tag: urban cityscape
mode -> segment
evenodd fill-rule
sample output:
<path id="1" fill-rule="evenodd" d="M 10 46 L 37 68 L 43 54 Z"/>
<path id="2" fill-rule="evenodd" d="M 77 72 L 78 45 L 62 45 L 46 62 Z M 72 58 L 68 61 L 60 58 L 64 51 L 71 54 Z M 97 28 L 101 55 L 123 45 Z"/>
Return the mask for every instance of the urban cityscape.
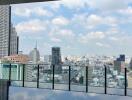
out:
<path id="1" fill-rule="evenodd" d="M 126 88 L 131 90 L 132 88 L 132 56 L 124 53 L 124 54 L 119 52 L 117 55 L 99 55 L 95 54 L 95 55 L 89 53 L 88 51 L 86 55 L 67 55 L 62 53 L 68 51 L 63 51 L 63 47 L 54 45 L 50 47 L 50 53 L 48 54 L 44 54 L 40 53 L 40 47 L 42 48 L 44 47 L 39 46 L 39 40 L 34 41 L 32 48 L 25 48 L 31 51 L 27 53 L 23 52 L 22 48 L 20 49 L 21 44 L 20 41 L 21 38 L 18 33 L 17 30 L 11 21 L 11 6 L 7 5 L 0 5 L 0 79 L 10 79 L 11 81 L 11 85 L 14 86 L 18 86 L 22 87 L 24 84 L 24 87 L 43 88 L 50 89 L 54 88 L 55 89 L 69 90 L 68 89 L 75 91 L 87 91 L 86 87 L 88 84 L 89 91 L 94 92 L 98 92 L 100 93 L 105 90 L 103 90 L 105 86 L 106 86 L 108 90 L 112 93 L 113 91 L 120 94 L 125 94 L 123 93 L 119 93 Z M 52 84 L 54 81 L 54 87 Z M 70 89 L 69 85 L 71 85 Z M 22 82 L 25 81 L 24 83 Z"/>

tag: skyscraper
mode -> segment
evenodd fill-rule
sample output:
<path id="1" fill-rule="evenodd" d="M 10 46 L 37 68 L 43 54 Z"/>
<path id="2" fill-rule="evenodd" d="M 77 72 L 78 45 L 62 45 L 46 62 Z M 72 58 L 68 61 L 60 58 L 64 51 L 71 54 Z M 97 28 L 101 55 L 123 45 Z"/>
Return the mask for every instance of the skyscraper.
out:
<path id="1" fill-rule="evenodd" d="M 61 64 L 61 57 L 60 48 L 58 47 L 52 47 L 52 64 L 57 65 Z"/>
<path id="2" fill-rule="evenodd" d="M 60 47 L 52 47 L 52 65 L 55 65 L 55 73 L 61 73 L 62 69 L 61 62 L 61 58 Z"/>
<path id="3" fill-rule="evenodd" d="M 19 48 L 19 37 L 17 35 L 16 29 L 13 27 L 11 27 L 11 31 L 10 40 L 10 55 L 14 54 L 18 54 Z"/>
<path id="4" fill-rule="evenodd" d="M 29 54 L 30 61 L 34 64 L 37 64 L 40 60 L 40 54 L 38 49 L 37 48 L 37 44 L 36 42 L 36 46 Z"/>
<path id="5" fill-rule="evenodd" d="M 117 61 L 125 61 L 125 55 L 123 54 L 122 53 L 118 59 L 117 57 Z"/>
<path id="6" fill-rule="evenodd" d="M 0 5 L 0 58 L 6 56 L 12 55 L 13 54 L 17 54 L 18 52 L 18 45 L 19 47 L 18 43 L 19 39 L 17 35 L 17 31 L 16 33 L 15 29 L 11 23 L 11 15 L 10 17 L 11 13 L 11 7 L 8 5 Z"/>

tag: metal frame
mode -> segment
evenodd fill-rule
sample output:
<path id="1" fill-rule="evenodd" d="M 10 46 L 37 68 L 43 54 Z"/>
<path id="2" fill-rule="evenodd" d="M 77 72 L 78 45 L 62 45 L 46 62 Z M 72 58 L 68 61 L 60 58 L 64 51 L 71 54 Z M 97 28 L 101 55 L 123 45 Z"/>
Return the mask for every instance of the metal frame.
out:
<path id="1" fill-rule="evenodd" d="M 57 0 L 0 0 L 0 5 L 4 5 L 15 4 L 27 3 L 38 2 L 42 2 L 55 1 L 59 1 Z"/>

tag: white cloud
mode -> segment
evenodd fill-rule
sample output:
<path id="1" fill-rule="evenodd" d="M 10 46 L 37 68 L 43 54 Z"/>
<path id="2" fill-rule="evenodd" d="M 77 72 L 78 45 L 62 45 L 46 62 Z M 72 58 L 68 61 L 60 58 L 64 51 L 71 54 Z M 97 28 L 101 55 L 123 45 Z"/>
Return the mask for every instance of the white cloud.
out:
<path id="1" fill-rule="evenodd" d="M 62 1 L 50 2 L 51 9 L 52 7 L 54 11 L 55 10 L 59 9 L 61 5 L 62 5 L 70 9 L 79 9 L 85 7 L 86 3 L 87 0 L 60 0 Z"/>
<path id="2" fill-rule="evenodd" d="M 97 39 L 95 40 L 99 39 L 104 39 L 105 37 L 105 33 L 104 32 L 96 31 L 97 32 L 92 32 L 85 34 L 81 34 L 79 37 L 79 41 L 82 43 L 87 43 L 92 40 L 93 40 Z"/>
<path id="3" fill-rule="evenodd" d="M 57 38 L 53 37 L 51 37 L 51 41 L 56 42 L 61 42 L 61 40 Z"/>
<path id="4" fill-rule="evenodd" d="M 49 34 L 49 38 L 50 37 L 52 41 L 57 42 L 61 42 L 63 40 L 68 40 L 66 41 L 71 40 L 73 39 L 75 35 L 72 31 L 72 30 L 67 29 L 63 29 L 55 28 L 51 30 Z"/>
<path id="5" fill-rule="evenodd" d="M 78 25 L 81 26 L 86 27 L 87 23 L 86 25 L 87 21 L 88 14 L 84 13 L 80 14 L 74 14 L 74 16 L 72 18 L 70 23 L 74 25 L 74 26 Z"/>
<path id="6" fill-rule="evenodd" d="M 97 25 L 103 24 L 112 26 L 116 26 L 118 22 L 116 18 L 114 17 L 106 16 L 102 16 L 91 14 L 93 15 L 90 15 L 87 19 L 87 24 L 91 26 L 91 27 L 95 27 Z"/>
<path id="7" fill-rule="evenodd" d="M 117 42 L 115 42 L 119 45 L 128 46 L 126 45 L 130 46 L 131 44 L 129 43 L 132 43 L 132 36 L 130 35 L 122 34 L 118 36 L 119 38 Z"/>
<path id="8" fill-rule="evenodd" d="M 105 47 L 109 48 L 110 46 L 110 45 L 98 42 L 96 42 L 96 45 L 100 47 Z"/>
<path id="9" fill-rule="evenodd" d="M 79 25 L 85 27 L 87 29 L 92 29 L 98 26 L 103 25 L 112 26 L 113 27 L 118 26 L 119 22 L 116 17 L 108 16 L 103 16 L 95 14 L 87 15 L 88 14 L 76 15 L 76 13 L 72 19 L 71 23 Z"/>
<path id="10" fill-rule="evenodd" d="M 53 14 L 49 11 L 48 10 L 43 8 L 44 7 L 34 6 L 30 6 L 29 8 L 27 4 L 27 7 L 23 6 L 22 8 L 17 6 L 14 7 L 12 11 L 14 15 L 15 13 L 16 16 L 27 17 L 31 17 L 32 15 L 41 16 L 52 16 Z"/>
<path id="11" fill-rule="evenodd" d="M 69 21 L 69 20 L 61 16 L 56 18 L 55 17 L 52 21 L 52 24 L 58 25 L 62 26 L 60 25 L 68 25 Z"/>
<path id="12" fill-rule="evenodd" d="M 13 14 L 17 15 L 16 16 L 29 17 L 31 14 L 31 10 L 27 8 L 22 8 L 24 9 L 18 8 L 15 9 L 11 11 L 13 11 Z"/>
<path id="13" fill-rule="evenodd" d="M 120 13 L 124 15 L 127 15 L 132 16 L 132 7 L 126 7 L 128 8 L 119 10 L 119 14 Z"/>
<path id="14" fill-rule="evenodd" d="M 132 2 L 131 0 L 62 0 L 60 1 L 55 3 L 55 6 L 56 4 L 58 9 L 60 6 L 61 5 L 63 5 L 68 8 L 73 9 L 79 9 L 85 7 L 90 7 L 95 9 L 99 9 L 105 11 L 113 11 L 118 10 L 124 8 L 126 8 L 128 4 L 128 3 Z M 53 5 L 54 7 L 54 2 L 51 6 Z"/>
<path id="15" fill-rule="evenodd" d="M 115 17 L 111 17 L 109 16 L 105 18 L 105 24 L 107 24 L 111 26 L 117 26 L 118 22 L 119 23 L 117 19 Z"/>
<path id="16" fill-rule="evenodd" d="M 78 6 L 80 8 L 84 7 L 86 2 L 85 1 L 87 0 L 62 0 L 62 4 L 68 7 L 69 8 L 73 8 L 71 9 L 76 8 L 77 10 Z"/>
<path id="17" fill-rule="evenodd" d="M 30 20 L 26 22 L 26 21 L 19 23 L 16 25 L 16 29 L 18 33 L 34 33 L 46 30 L 46 21 L 42 21 L 38 19 L 32 19 L 34 20 Z"/>
<path id="18" fill-rule="evenodd" d="M 121 33 L 118 28 L 119 27 L 112 27 L 106 31 L 107 36 L 108 35 L 112 35 L 116 34 Z"/>
<path id="19" fill-rule="evenodd" d="M 87 20 L 87 24 L 89 28 L 92 28 L 99 24 L 103 23 L 103 21 L 102 17 L 92 14 L 93 15 L 88 16 Z"/>
<path id="20" fill-rule="evenodd" d="M 32 12 L 39 16 L 52 16 L 53 14 L 49 11 L 41 7 L 38 7 L 34 8 Z"/>
<path id="21" fill-rule="evenodd" d="M 96 45 L 102 47 L 103 47 L 103 44 L 99 42 L 97 42 Z"/>
<path id="22" fill-rule="evenodd" d="M 110 40 L 114 41 L 118 41 L 119 39 L 116 37 L 109 37 Z"/>
<path id="23" fill-rule="evenodd" d="M 124 8 L 126 8 L 128 3 L 132 1 L 128 0 L 93 0 L 89 1 L 87 0 L 87 2 L 90 6 L 90 7 L 98 9 L 105 11 L 113 11 L 118 10 Z"/>
<path id="24" fill-rule="evenodd" d="M 90 32 L 92 33 L 88 34 L 89 38 L 94 39 L 101 39 L 105 38 L 105 34 L 102 32 L 96 31 L 98 32 Z"/>
<path id="25" fill-rule="evenodd" d="M 71 30 L 65 29 L 60 30 L 57 34 L 57 35 L 64 36 L 65 38 L 65 36 L 69 37 L 73 37 L 74 35 L 74 34 Z"/>
<path id="26" fill-rule="evenodd" d="M 71 30 L 65 29 L 54 29 L 50 32 L 50 36 L 61 37 L 73 37 L 74 35 L 74 34 Z"/>

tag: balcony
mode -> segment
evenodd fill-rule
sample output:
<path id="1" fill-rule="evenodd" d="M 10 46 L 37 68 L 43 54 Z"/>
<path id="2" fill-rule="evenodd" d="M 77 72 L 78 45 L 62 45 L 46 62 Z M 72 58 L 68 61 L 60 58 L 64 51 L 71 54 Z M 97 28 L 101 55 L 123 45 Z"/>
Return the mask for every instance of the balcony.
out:
<path id="1" fill-rule="evenodd" d="M 109 68 L 109 66 L 104 65 L 100 66 L 80 65 L 59 65 L 39 64 L 15 64 L 1 63 L 0 66 L 0 70 L 1 74 L 0 75 L 0 79 L 8 79 L 10 82 L 10 86 L 17 87 L 25 87 L 34 88 L 49 89 L 58 90 L 73 91 L 91 93 L 108 94 L 112 95 L 131 96 L 132 96 L 132 88 L 131 83 L 132 79 L 131 76 L 131 72 L 128 72 L 126 67 L 122 72 L 119 73 L 115 70 L 111 68 Z"/>

